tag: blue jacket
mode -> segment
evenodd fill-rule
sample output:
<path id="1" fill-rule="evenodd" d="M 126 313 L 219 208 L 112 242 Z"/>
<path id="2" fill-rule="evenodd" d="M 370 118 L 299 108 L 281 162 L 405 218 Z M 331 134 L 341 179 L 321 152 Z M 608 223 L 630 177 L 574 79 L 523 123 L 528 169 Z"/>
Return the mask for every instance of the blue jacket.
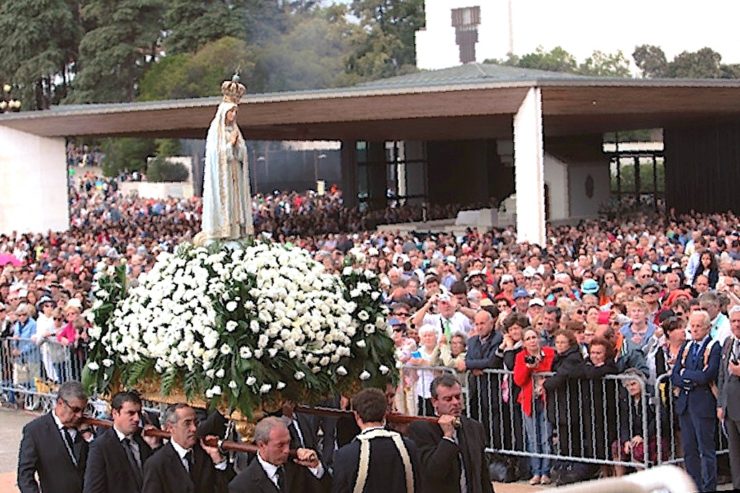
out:
<path id="1" fill-rule="evenodd" d="M 479 369 L 490 369 L 494 368 L 495 353 L 503 338 L 499 332 L 492 332 L 485 343 L 481 342 L 480 336 L 474 336 L 468 341 L 467 350 L 465 358 L 466 367 L 468 370 Z"/>
<path id="2" fill-rule="evenodd" d="M 680 350 L 671 377 L 672 384 L 679 392 L 674 408 L 679 415 L 690 411 L 695 417 L 712 418 L 716 416 L 717 401 L 712 389 L 716 382 L 718 376 L 721 353 L 721 346 L 709 336 L 699 343 L 695 341 L 687 341 Z M 694 349 L 697 344 L 701 344 L 698 353 L 694 356 Z"/>

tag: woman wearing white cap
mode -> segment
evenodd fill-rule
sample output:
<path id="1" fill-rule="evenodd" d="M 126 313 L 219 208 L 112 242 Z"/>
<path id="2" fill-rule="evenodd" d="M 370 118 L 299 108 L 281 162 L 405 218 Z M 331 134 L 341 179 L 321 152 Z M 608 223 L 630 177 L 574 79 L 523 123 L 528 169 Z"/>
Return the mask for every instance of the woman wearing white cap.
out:
<path id="1" fill-rule="evenodd" d="M 53 360 L 52 354 L 56 348 L 57 344 L 56 339 L 56 330 L 53 318 L 54 302 L 49 296 L 42 296 L 37 305 L 39 314 L 36 321 L 37 329 L 34 339 L 35 343 L 40 346 L 41 360 L 48 379 L 55 383 L 59 383 L 59 378 Z"/>

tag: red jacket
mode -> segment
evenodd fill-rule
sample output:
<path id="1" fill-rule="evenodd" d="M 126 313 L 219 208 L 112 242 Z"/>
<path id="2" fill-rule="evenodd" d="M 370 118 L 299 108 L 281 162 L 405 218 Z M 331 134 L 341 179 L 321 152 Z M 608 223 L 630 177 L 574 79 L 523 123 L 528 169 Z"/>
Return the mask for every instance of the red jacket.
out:
<path id="1" fill-rule="evenodd" d="M 532 402 L 533 382 L 532 373 L 547 372 L 551 371 L 553 361 L 555 353 L 553 348 L 545 346 L 540 349 L 544 356 L 535 369 L 530 369 L 526 364 L 524 358 L 529 352 L 525 349 L 519 352 L 515 357 L 514 370 L 513 376 L 515 384 L 519 386 L 521 390 L 517 399 L 525 415 L 532 416 Z"/>

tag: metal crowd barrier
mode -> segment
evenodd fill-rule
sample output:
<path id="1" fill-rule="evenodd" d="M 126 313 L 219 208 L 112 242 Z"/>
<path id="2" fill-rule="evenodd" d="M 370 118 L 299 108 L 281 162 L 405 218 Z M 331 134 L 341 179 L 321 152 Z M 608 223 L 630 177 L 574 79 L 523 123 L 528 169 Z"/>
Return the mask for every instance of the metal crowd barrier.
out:
<path id="1" fill-rule="evenodd" d="M 404 365 L 401 368 L 401 376 L 396 394 L 395 404 L 396 410 L 400 413 L 415 416 L 434 416 L 430 402 L 422 406 L 419 399 L 420 395 L 418 389 L 423 388 L 427 390 L 423 393 L 428 395 L 430 384 L 434 378 L 444 373 L 448 373 L 457 377 L 463 387 L 463 394 L 466 395 L 466 378 L 464 373 L 457 372 L 454 368 L 439 366 L 426 366 Z"/>
<path id="2" fill-rule="evenodd" d="M 657 428 L 658 440 L 667 443 L 666 450 L 658 450 L 658 464 L 678 464 L 684 461 L 678 416 L 674 412 L 673 388 L 671 381 L 671 374 L 667 373 L 656 379 L 654 400 L 656 408 L 660 408 L 664 411 L 657 414 Z M 729 446 L 726 435 L 722 432 L 722 426 L 718 422 L 716 439 L 716 455 L 729 454 Z"/>
<path id="3" fill-rule="evenodd" d="M 670 374 L 658 378 L 654 389 L 642 378 L 631 375 L 610 375 L 600 379 L 568 379 L 559 391 L 546 391 L 546 404 L 541 409 L 545 416 L 543 427 L 548 433 L 549 453 L 533 451 L 527 442 L 527 428 L 521 407 L 517 400 L 519 389 L 514 382 L 512 371 L 490 369 L 477 376 L 468 372 L 466 415 L 483 423 L 487 436 L 487 452 L 504 455 L 637 468 L 642 469 L 661 464 L 675 464 L 683 461 L 679 435 L 678 420 L 673 411 L 674 400 L 670 385 Z M 625 454 L 624 441 L 640 436 L 643 442 Z M 727 440 L 719 431 L 717 454 L 727 453 Z M 632 398 L 625 384 L 635 380 L 640 388 Z M 552 377 L 554 373 L 540 373 L 533 377 L 544 379 Z M 532 408 L 543 405 L 533 395 Z"/>
<path id="4" fill-rule="evenodd" d="M 44 339 L 44 340 L 12 338 L 1 338 L 0 343 L 0 392 L 2 399 L 11 404 L 22 404 L 33 409 L 46 409 L 48 399 L 53 398 L 59 385 L 69 380 L 80 380 L 85 362 L 84 352 L 70 346 L 66 346 L 54 340 Z"/>

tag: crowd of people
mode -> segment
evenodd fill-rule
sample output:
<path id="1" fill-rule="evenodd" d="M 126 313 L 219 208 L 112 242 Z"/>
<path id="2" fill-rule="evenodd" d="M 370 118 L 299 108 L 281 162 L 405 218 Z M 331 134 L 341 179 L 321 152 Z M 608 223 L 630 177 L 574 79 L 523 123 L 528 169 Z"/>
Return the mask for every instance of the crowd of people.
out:
<path id="1" fill-rule="evenodd" d="M 367 213 L 343 207 L 339 189 L 325 195 L 285 193 L 253 197 L 254 230 L 307 249 L 330 271 L 339 272 L 348 261 L 378 273 L 399 361 L 404 365 L 393 405 L 405 414 L 434 414 L 430 382 L 438 375 L 428 367 L 447 367 L 463 385 L 472 404 L 466 413 L 482 422 L 491 448 L 533 453 L 530 463 L 520 467 L 534 483 L 568 482 L 592 476 L 595 471 L 579 467 L 578 461 L 554 464 L 545 457 L 554 451 L 567 458 L 587 458 L 618 462 L 654 463 L 666 444 L 658 440 L 656 412 L 667 426 L 664 436 L 679 428 L 686 469 L 704 492 L 716 485 L 716 429 L 720 421 L 728 431 L 732 466 L 740 469 L 740 420 L 737 399 L 727 399 L 729 386 L 737 384 L 740 372 L 740 223 L 734 214 L 639 214 L 614 220 L 585 221 L 575 226 L 547 226 L 547 245 L 517 243 L 514 228 L 485 231 L 470 229 L 460 234 L 392 233 L 374 231 L 374 224 L 419 219 L 420 208 L 407 206 Z M 3 336 L 42 341 L 53 338 L 82 362 L 87 335 L 83 317 L 96 265 L 125 260 L 131 279 L 150 268 L 159 252 L 191 239 L 200 227 L 199 200 L 153 200 L 122 196 L 115 181 L 85 175 L 70 188 L 71 230 L 43 235 L 14 234 L 0 236 L 0 252 L 19 260 L 0 268 L 0 329 Z M 41 364 L 45 377 L 56 382 L 78 377 L 49 350 Z M 453 215 L 457 208 L 437 208 L 434 215 Z M 648 436 L 643 436 L 643 413 L 647 412 Z M 12 369 L 3 368 L 3 380 L 13 379 Z M 19 357 L 26 346 L 7 347 Z"/>

